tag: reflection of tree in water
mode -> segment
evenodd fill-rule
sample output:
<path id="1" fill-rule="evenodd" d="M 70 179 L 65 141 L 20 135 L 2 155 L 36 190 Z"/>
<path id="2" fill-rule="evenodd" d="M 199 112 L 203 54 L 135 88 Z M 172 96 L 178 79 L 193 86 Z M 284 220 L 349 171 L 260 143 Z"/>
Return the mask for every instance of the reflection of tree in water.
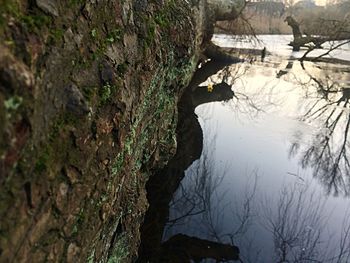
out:
<path id="1" fill-rule="evenodd" d="M 249 63 L 241 64 L 234 64 L 227 66 L 217 74 L 212 76 L 208 80 L 209 82 L 218 84 L 223 82 L 235 87 L 233 99 L 228 102 L 227 106 L 232 109 L 232 112 L 236 113 L 243 114 L 245 118 L 255 118 L 260 114 L 266 111 L 270 108 L 273 108 L 277 105 L 272 101 L 266 101 L 266 98 L 262 98 L 261 94 L 266 90 L 266 86 L 268 86 L 272 83 L 264 83 L 266 84 L 253 92 L 249 89 L 245 87 L 246 85 L 244 77 L 248 72 L 254 70 Z M 272 93 L 273 87 L 270 87 Z M 238 90 L 237 86 L 241 87 Z"/>
<path id="2" fill-rule="evenodd" d="M 186 172 L 186 176 L 182 181 L 172 200 L 169 205 L 170 211 L 170 217 L 166 224 L 163 237 L 166 241 L 163 244 L 162 258 L 164 259 L 169 257 L 173 260 L 177 258 L 183 260 L 183 257 L 179 258 L 179 255 L 186 253 L 191 254 L 191 259 L 197 262 L 207 259 L 214 259 L 218 262 L 224 262 L 234 260 L 239 260 L 239 254 L 240 252 L 234 241 L 222 235 L 222 218 L 227 207 L 224 203 L 223 193 L 217 191 L 219 186 L 222 182 L 222 177 L 219 172 L 215 171 L 213 163 L 209 163 L 210 158 L 207 151 L 212 148 L 205 145 L 200 159 L 191 166 Z M 215 140 L 211 140 L 210 145 L 215 144 Z M 187 233 L 186 237 L 182 233 Z"/>
<path id="3" fill-rule="evenodd" d="M 265 209 L 266 227 L 273 235 L 276 257 L 274 262 L 287 262 L 285 261 L 300 262 L 310 260 L 316 260 L 316 258 L 326 259 L 322 252 L 322 248 L 324 248 L 317 245 L 321 240 L 321 231 L 324 226 L 324 219 L 322 216 L 322 212 L 323 208 L 319 198 L 312 196 L 308 198 L 303 187 L 299 185 L 291 190 L 286 188 L 282 190 L 277 205 L 277 210 L 273 211 L 269 205 Z"/>
<path id="4" fill-rule="evenodd" d="M 339 238 L 333 239 L 332 235 L 327 232 L 326 225 L 328 217 L 325 213 L 324 208 L 326 204 L 326 199 L 315 194 L 308 185 L 295 184 L 294 187 L 284 187 L 281 191 L 276 205 L 272 206 L 271 200 L 267 200 L 262 206 L 262 224 L 273 236 L 275 255 L 273 262 L 323 262 L 336 263 L 349 262 L 350 256 L 350 228 L 349 213 L 346 213 L 342 226 L 342 233 Z"/>
<path id="5" fill-rule="evenodd" d="M 350 144 L 348 140 L 350 120 L 349 109 L 350 89 L 343 89 L 340 84 L 335 82 L 328 76 L 322 79 L 313 76 L 309 74 L 310 80 L 303 84 L 308 92 L 311 88 L 315 88 L 316 94 L 307 93 L 307 97 L 311 98 L 314 97 L 312 104 L 308 105 L 306 112 L 301 120 L 313 123 L 317 123 L 321 127 L 314 137 L 310 145 L 302 151 L 302 158 L 301 163 L 303 168 L 310 167 L 314 168 L 314 176 L 320 179 L 322 183 L 326 186 L 328 192 L 336 194 L 342 193 L 346 195 L 350 194 L 349 190 L 350 182 L 350 165 L 348 153 Z M 299 142 L 295 142 L 292 146 L 290 151 L 291 155 L 295 155 L 299 151 L 301 147 Z"/>
<path id="6" fill-rule="evenodd" d="M 228 189 L 223 190 L 223 179 L 229 172 L 234 170 L 228 165 L 214 163 L 214 158 L 209 154 L 214 148 L 215 140 L 215 136 L 211 137 L 205 129 L 206 137 L 210 139 L 205 146 L 200 159 L 191 166 L 187 171 L 187 175 L 181 183 L 170 204 L 171 210 L 171 217 L 167 224 L 165 232 L 165 237 L 182 229 L 184 231 L 203 235 L 218 242 L 229 243 L 233 244 L 237 243 L 237 238 L 244 235 L 251 221 L 252 215 L 252 204 L 255 193 L 256 185 L 256 170 L 252 174 L 254 181 L 250 181 L 242 191 L 232 200 L 228 200 L 226 196 Z M 231 223 L 230 229 L 225 224 L 225 219 L 228 211 Z"/>
<path id="7" fill-rule="evenodd" d="M 222 180 L 222 176 L 217 176 L 213 170 L 213 167 L 207 165 L 208 159 L 208 151 L 207 153 L 208 146 L 204 146 L 204 150 L 201 155 L 201 158 L 192 164 L 186 172 L 187 175 L 181 182 L 169 205 L 172 212 L 167 224 L 165 231 L 165 236 L 167 236 L 167 231 L 176 228 L 180 225 L 186 225 L 191 216 L 191 221 L 197 215 L 201 215 L 207 211 L 210 208 L 212 200 L 216 191 L 216 189 Z M 209 149 L 213 149 L 211 146 L 216 143 L 214 137 L 210 142 Z"/>
<path id="8" fill-rule="evenodd" d="M 222 178 L 214 179 L 217 175 L 214 170 L 209 158 L 204 157 L 202 162 L 196 166 L 190 176 L 194 178 L 181 188 L 172 204 L 177 212 L 173 215 L 174 219 L 170 220 L 167 227 L 168 231 L 175 227 L 174 235 L 166 241 L 173 245 L 173 238 L 180 241 L 182 234 L 175 234 L 179 232 L 196 231 L 200 233 L 209 235 L 211 240 L 215 240 L 220 243 L 230 243 L 239 245 L 241 262 L 251 263 L 264 262 L 283 263 L 288 262 L 305 263 L 310 262 L 339 263 L 350 262 L 350 224 L 349 213 L 346 213 L 341 229 L 342 233 L 339 237 L 328 232 L 327 223 L 329 215 L 325 212 L 326 198 L 316 194 L 306 182 L 284 187 L 277 196 L 277 200 L 269 199 L 258 201 L 259 205 L 255 206 L 256 200 L 256 172 L 254 172 L 254 182 L 248 181 L 255 186 L 245 189 L 245 194 L 238 199 L 242 204 L 234 205 L 225 203 L 224 193 L 219 193 L 215 191 Z M 267 230 L 272 239 L 265 237 L 265 242 L 272 242 L 273 251 L 262 250 L 254 239 L 261 239 L 250 231 L 250 236 L 246 236 L 252 226 L 258 224 Z M 224 224 L 223 219 L 229 215 L 232 219 L 233 229 Z M 201 209 L 194 214 L 192 208 L 192 203 L 197 203 Z M 176 229 L 178 225 L 183 226 L 180 230 Z M 193 227 L 198 227 L 194 231 Z"/>
<path id="9" fill-rule="evenodd" d="M 227 174 L 231 167 L 223 165 L 225 167 L 217 167 L 217 164 L 213 163 L 213 158 L 209 153 L 213 139 L 209 144 L 204 146 L 204 150 L 200 160 L 192 165 L 187 172 L 187 177 L 182 181 L 181 185 L 170 204 L 171 214 L 170 220 L 168 221 L 164 235 L 165 239 L 169 236 L 179 233 L 189 233 L 200 236 L 219 243 L 224 244 L 239 245 L 241 258 L 241 262 L 245 262 L 243 255 L 251 252 L 249 246 L 253 241 L 249 238 L 245 236 L 252 223 L 254 217 L 253 212 L 253 205 L 256 188 L 256 172 L 254 171 L 252 175 L 254 181 L 249 182 L 240 193 L 237 193 L 233 199 L 227 199 L 225 194 L 229 194 L 223 188 L 223 179 Z M 231 224 L 226 224 L 228 219 Z M 195 203 L 197 209 L 193 209 Z"/>

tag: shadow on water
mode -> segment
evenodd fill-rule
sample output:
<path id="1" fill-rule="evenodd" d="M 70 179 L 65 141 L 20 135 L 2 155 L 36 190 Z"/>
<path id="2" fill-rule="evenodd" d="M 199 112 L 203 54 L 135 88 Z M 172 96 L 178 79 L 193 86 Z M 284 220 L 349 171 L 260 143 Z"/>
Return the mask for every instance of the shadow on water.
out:
<path id="1" fill-rule="evenodd" d="M 179 119 L 177 129 L 177 151 L 173 159 L 169 161 L 168 165 L 151 177 L 147 185 L 147 197 L 150 205 L 141 230 L 141 242 L 138 262 L 191 262 L 191 260 L 197 262 L 207 258 L 223 261 L 234 260 L 239 260 L 239 250 L 236 246 L 222 243 L 182 234 L 177 234 L 164 241 L 162 240 L 164 228 L 168 221 L 169 217 L 169 205 L 185 174 L 185 170 L 196 160 L 200 158 L 203 147 L 203 133 L 194 110 L 199 105 L 210 102 L 219 101 L 226 101 L 232 98 L 234 94 L 230 86 L 224 82 L 214 85 L 213 90 L 208 90 L 206 86 L 196 86 L 204 81 L 211 75 L 215 73 L 230 63 L 230 61 L 224 61 L 218 62 L 213 61 L 201 67 L 193 78 L 191 83 L 182 96 L 178 104 Z"/>

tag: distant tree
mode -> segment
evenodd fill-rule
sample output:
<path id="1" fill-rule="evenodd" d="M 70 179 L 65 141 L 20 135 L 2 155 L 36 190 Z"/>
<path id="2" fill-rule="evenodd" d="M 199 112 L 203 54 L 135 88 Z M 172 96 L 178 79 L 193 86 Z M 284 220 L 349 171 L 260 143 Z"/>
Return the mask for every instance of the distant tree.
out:
<path id="1" fill-rule="evenodd" d="M 321 49 L 323 44 L 330 43 L 329 48 L 321 55 L 313 59 L 316 60 L 321 57 L 328 55 L 332 51 L 350 42 L 350 16 L 340 20 L 330 19 L 318 18 L 313 22 L 317 24 L 318 31 L 311 31 L 317 34 L 310 34 L 310 32 L 301 32 L 301 24 L 295 18 L 291 16 L 287 16 L 285 20 L 292 29 L 293 33 L 293 41 L 289 45 L 293 46 L 293 51 L 299 51 L 301 47 L 306 47 L 307 49 L 306 53 L 302 56 L 301 61 L 305 59 L 309 53 L 315 49 Z"/>
<path id="2" fill-rule="evenodd" d="M 307 1 L 301 1 L 286 9 L 287 16 L 285 20 L 292 30 L 294 38 L 290 44 L 295 51 L 299 51 L 301 47 L 307 47 L 307 53 L 300 59 L 303 60 L 309 55 L 309 53 L 315 49 L 325 48 L 325 43 L 328 43 L 329 48 L 320 57 L 327 55 L 332 51 L 347 43 L 350 38 L 350 1 L 347 0 L 340 3 L 335 2 L 333 3 L 328 3 L 327 7 L 312 5 Z"/>

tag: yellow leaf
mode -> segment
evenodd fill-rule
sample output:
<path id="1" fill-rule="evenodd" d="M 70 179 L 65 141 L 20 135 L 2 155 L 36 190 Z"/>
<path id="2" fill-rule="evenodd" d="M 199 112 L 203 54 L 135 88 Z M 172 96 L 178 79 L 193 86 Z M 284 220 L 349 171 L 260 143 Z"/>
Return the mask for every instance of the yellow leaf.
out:
<path id="1" fill-rule="evenodd" d="M 207 87 L 208 92 L 212 92 L 213 90 L 213 84 L 211 83 L 209 83 Z"/>

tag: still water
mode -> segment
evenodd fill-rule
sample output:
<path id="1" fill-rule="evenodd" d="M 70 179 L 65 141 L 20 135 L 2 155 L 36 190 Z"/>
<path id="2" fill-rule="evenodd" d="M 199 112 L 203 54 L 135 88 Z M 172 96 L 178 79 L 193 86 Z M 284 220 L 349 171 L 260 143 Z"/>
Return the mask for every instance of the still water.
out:
<path id="1" fill-rule="evenodd" d="M 246 262 L 350 262 L 350 138 L 348 134 L 350 125 L 350 66 L 330 62 L 314 63 L 305 61 L 303 66 L 295 59 L 301 56 L 302 52 L 292 52 L 288 44 L 291 36 L 262 36 L 251 48 L 266 47 L 268 54 L 262 63 L 259 58 L 252 63 L 234 64 L 208 79 L 204 85 L 219 83 L 223 80 L 232 86 L 234 94 L 233 99 L 204 103 L 194 107 L 202 132 L 183 132 L 202 138 L 201 154 L 181 164 L 181 156 L 173 161 L 173 167 L 181 166 L 186 171 L 174 173 L 174 167 L 162 173 L 181 174 L 174 190 L 166 204 L 167 212 L 163 214 L 164 220 L 160 242 L 167 245 L 167 254 L 171 254 L 168 246 L 175 248 L 174 254 L 182 253 L 176 245 L 171 245 L 172 237 L 196 237 L 200 242 L 213 241 L 208 247 L 218 244 L 228 244 L 239 249 L 239 258 L 221 257 L 222 261 L 234 259 Z M 227 47 L 239 47 L 242 42 L 235 41 L 224 35 L 216 35 L 212 42 Z M 330 56 L 346 60 L 350 59 L 350 46 L 345 46 Z M 219 262 L 220 257 L 209 255 L 197 258 L 199 262 Z M 188 139 L 186 144 L 198 145 Z M 181 262 L 181 260 L 169 260 L 166 262 Z M 188 153 L 188 146 L 183 148 Z M 177 155 L 184 156 L 185 152 Z"/>

